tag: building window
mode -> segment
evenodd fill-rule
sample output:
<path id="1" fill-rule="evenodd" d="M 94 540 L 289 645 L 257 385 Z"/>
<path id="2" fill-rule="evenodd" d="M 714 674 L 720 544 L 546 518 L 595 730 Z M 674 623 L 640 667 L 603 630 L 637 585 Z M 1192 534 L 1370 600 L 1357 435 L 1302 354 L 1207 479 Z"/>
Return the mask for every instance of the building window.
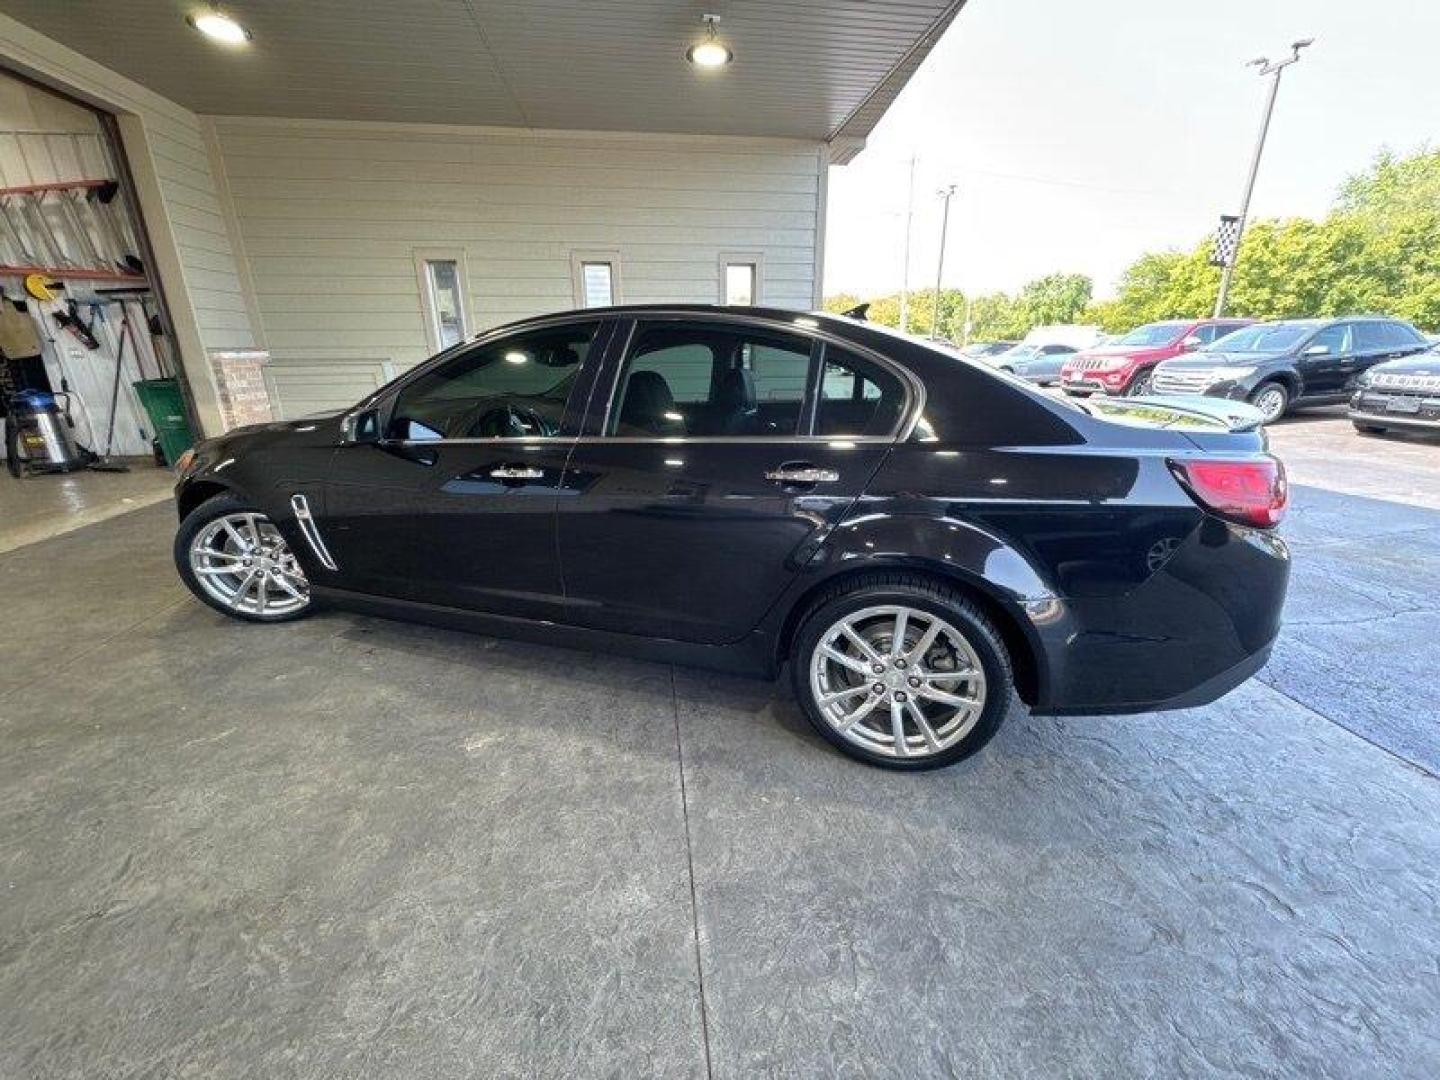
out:
<path id="1" fill-rule="evenodd" d="M 575 303 L 577 307 L 590 308 L 609 306 L 620 302 L 619 252 L 607 251 L 577 251 L 572 254 L 572 274 Z"/>
<path id="2" fill-rule="evenodd" d="M 757 253 L 727 253 L 720 256 L 719 300 L 722 304 L 743 306 L 754 305 L 760 303 L 761 281 L 761 256 Z"/>
<path id="3" fill-rule="evenodd" d="M 613 266 L 607 262 L 583 262 L 582 267 L 582 283 L 583 305 L 587 308 L 613 305 Z"/>
<path id="4" fill-rule="evenodd" d="M 471 335 L 466 301 L 467 287 L 463 253 L 458 251 L 416 251 L 415 261 L 420 290 L 427 339 L 432 352 L 440 352 L 464 341 Z"/>

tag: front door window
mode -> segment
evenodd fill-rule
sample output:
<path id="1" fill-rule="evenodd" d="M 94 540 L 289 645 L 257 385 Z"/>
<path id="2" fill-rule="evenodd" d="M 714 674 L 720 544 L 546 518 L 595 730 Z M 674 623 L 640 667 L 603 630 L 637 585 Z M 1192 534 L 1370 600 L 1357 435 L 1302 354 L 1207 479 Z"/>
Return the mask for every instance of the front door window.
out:
<path id="1" fill-rule="evenodd" d="M 588 322 L 528 332 L 479 345 L 455 356 L 405 386 L 397 398 L 387 430 L 388 438 L 414 442 L 453 439 L 546 437 L 558 434 L 566 403 L 599 324 Z"/>

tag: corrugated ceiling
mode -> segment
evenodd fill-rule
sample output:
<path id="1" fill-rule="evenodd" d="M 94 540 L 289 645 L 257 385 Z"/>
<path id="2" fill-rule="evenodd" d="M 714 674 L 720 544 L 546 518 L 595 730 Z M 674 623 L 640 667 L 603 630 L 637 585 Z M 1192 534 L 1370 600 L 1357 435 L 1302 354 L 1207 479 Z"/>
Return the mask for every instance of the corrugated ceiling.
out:
<path id="1" fill-rule="evenodd" d="M 822 138 L 864 138 L 962 4 L 949 0 L 842 0 L 838 2 L 718 0 L 679 3 L 662 0 L 234 0 L 222 6 L 254 34 L 250 46 L 230 50 L 210 43 L 185 23 L 184 14 L 207 5 L 179 0 L 0 0 L 1 11 L 199 113 L 606 130 L 631 130 Z M 720 35 L 735 51 L 735 62 L 719 72 L 694 71 L 683 58 L 684 49 L 700 35 L 703 12 L 721 14 Z"/>

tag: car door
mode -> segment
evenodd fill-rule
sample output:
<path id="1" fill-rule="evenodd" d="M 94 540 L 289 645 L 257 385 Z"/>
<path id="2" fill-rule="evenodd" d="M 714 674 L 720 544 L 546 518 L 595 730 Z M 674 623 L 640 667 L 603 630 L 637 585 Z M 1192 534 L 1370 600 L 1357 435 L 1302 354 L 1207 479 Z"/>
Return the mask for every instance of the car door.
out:
<path id="1" fill-rule="evenodd" d="M 754 627 L 874 475 L 907 415 L 914 392 L 908 379 L 883 361 L 812 334 L 747 317 L 643 318 L 615 335 L 628 343 L 613 354 L 592 398 L 585 435 L 576 442 L 557 506 L 559 543 L 571 618 L 584 626 L 711 645 L 738 640 Z"/>
<path id="2" fill-rule="evenodd" d="M 1356 361 L 1353 323 L 1341 322 L 1322 328 L 1302 346 L 1296 361 L 1302 380 L 1302 397 L 1320 397 L 1340 394 L 1346 380 Z"/>
<path id="3" fill-rule="evenodd" d="M 377 409 L 378 441 L 343 444 L 336 452 L 325 486 L 323 529 L 343 588 L 385 597 L 529 618 L 555 618 L 564 613 L 563 589 L 555 543 L 555 505 L 568 452 L 579 429 L 595 369 L 585 365 L 593 353 L 596 366 L 610 325 L 594 319 L 550 324 L 483 340 L 434 363 L 400 386 Z"/>

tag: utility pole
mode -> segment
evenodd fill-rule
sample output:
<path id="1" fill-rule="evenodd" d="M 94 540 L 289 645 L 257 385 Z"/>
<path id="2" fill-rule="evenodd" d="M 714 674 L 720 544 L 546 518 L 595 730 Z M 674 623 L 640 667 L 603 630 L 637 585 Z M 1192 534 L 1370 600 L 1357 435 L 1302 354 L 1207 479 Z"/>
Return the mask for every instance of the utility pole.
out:
<path id="1" fill-rule="evenodd" d="M 1291 44 L 1291 57 L 1273 62 L 1262 56 L 1246 64 L 1260 68 L 1259 75 L 1271 77 L 1259 133 L 1252 157 L 1237 224 L 1234 253 L 1223 268 L 1214 313 L 1216 319 L 1223 315 L 1234 267 L 1239 258 L 1239 249 L 1248 216 L 1248 212 L 1271 120 L 1283 69 L 1299 61 L 1301 50 L 1313 44 L 1313 39 L 1300 39 Z"/>
<path id="2" fill-rule="evenodd" d="M 908 275 L 911 257 L 911 239 L 914 205 L 914 185 L 916 162 L 916 156 L 912 155 L 909 165 L 909 180 L 904 243 L 904 259 L 902 269 L 902 283 L 900 295 L 899 329 L 902 333 L 908 330 Z"/>
<path id="3" fill-rule="evenodd" d="M 941 284 L 945 254 L 946 239 L 950 202 L 957 189 L 956 185 L 952 183 L 936 192 L 943 200 L 942 222 L 938 255 L 931 339 L 939 340 Z"/>

